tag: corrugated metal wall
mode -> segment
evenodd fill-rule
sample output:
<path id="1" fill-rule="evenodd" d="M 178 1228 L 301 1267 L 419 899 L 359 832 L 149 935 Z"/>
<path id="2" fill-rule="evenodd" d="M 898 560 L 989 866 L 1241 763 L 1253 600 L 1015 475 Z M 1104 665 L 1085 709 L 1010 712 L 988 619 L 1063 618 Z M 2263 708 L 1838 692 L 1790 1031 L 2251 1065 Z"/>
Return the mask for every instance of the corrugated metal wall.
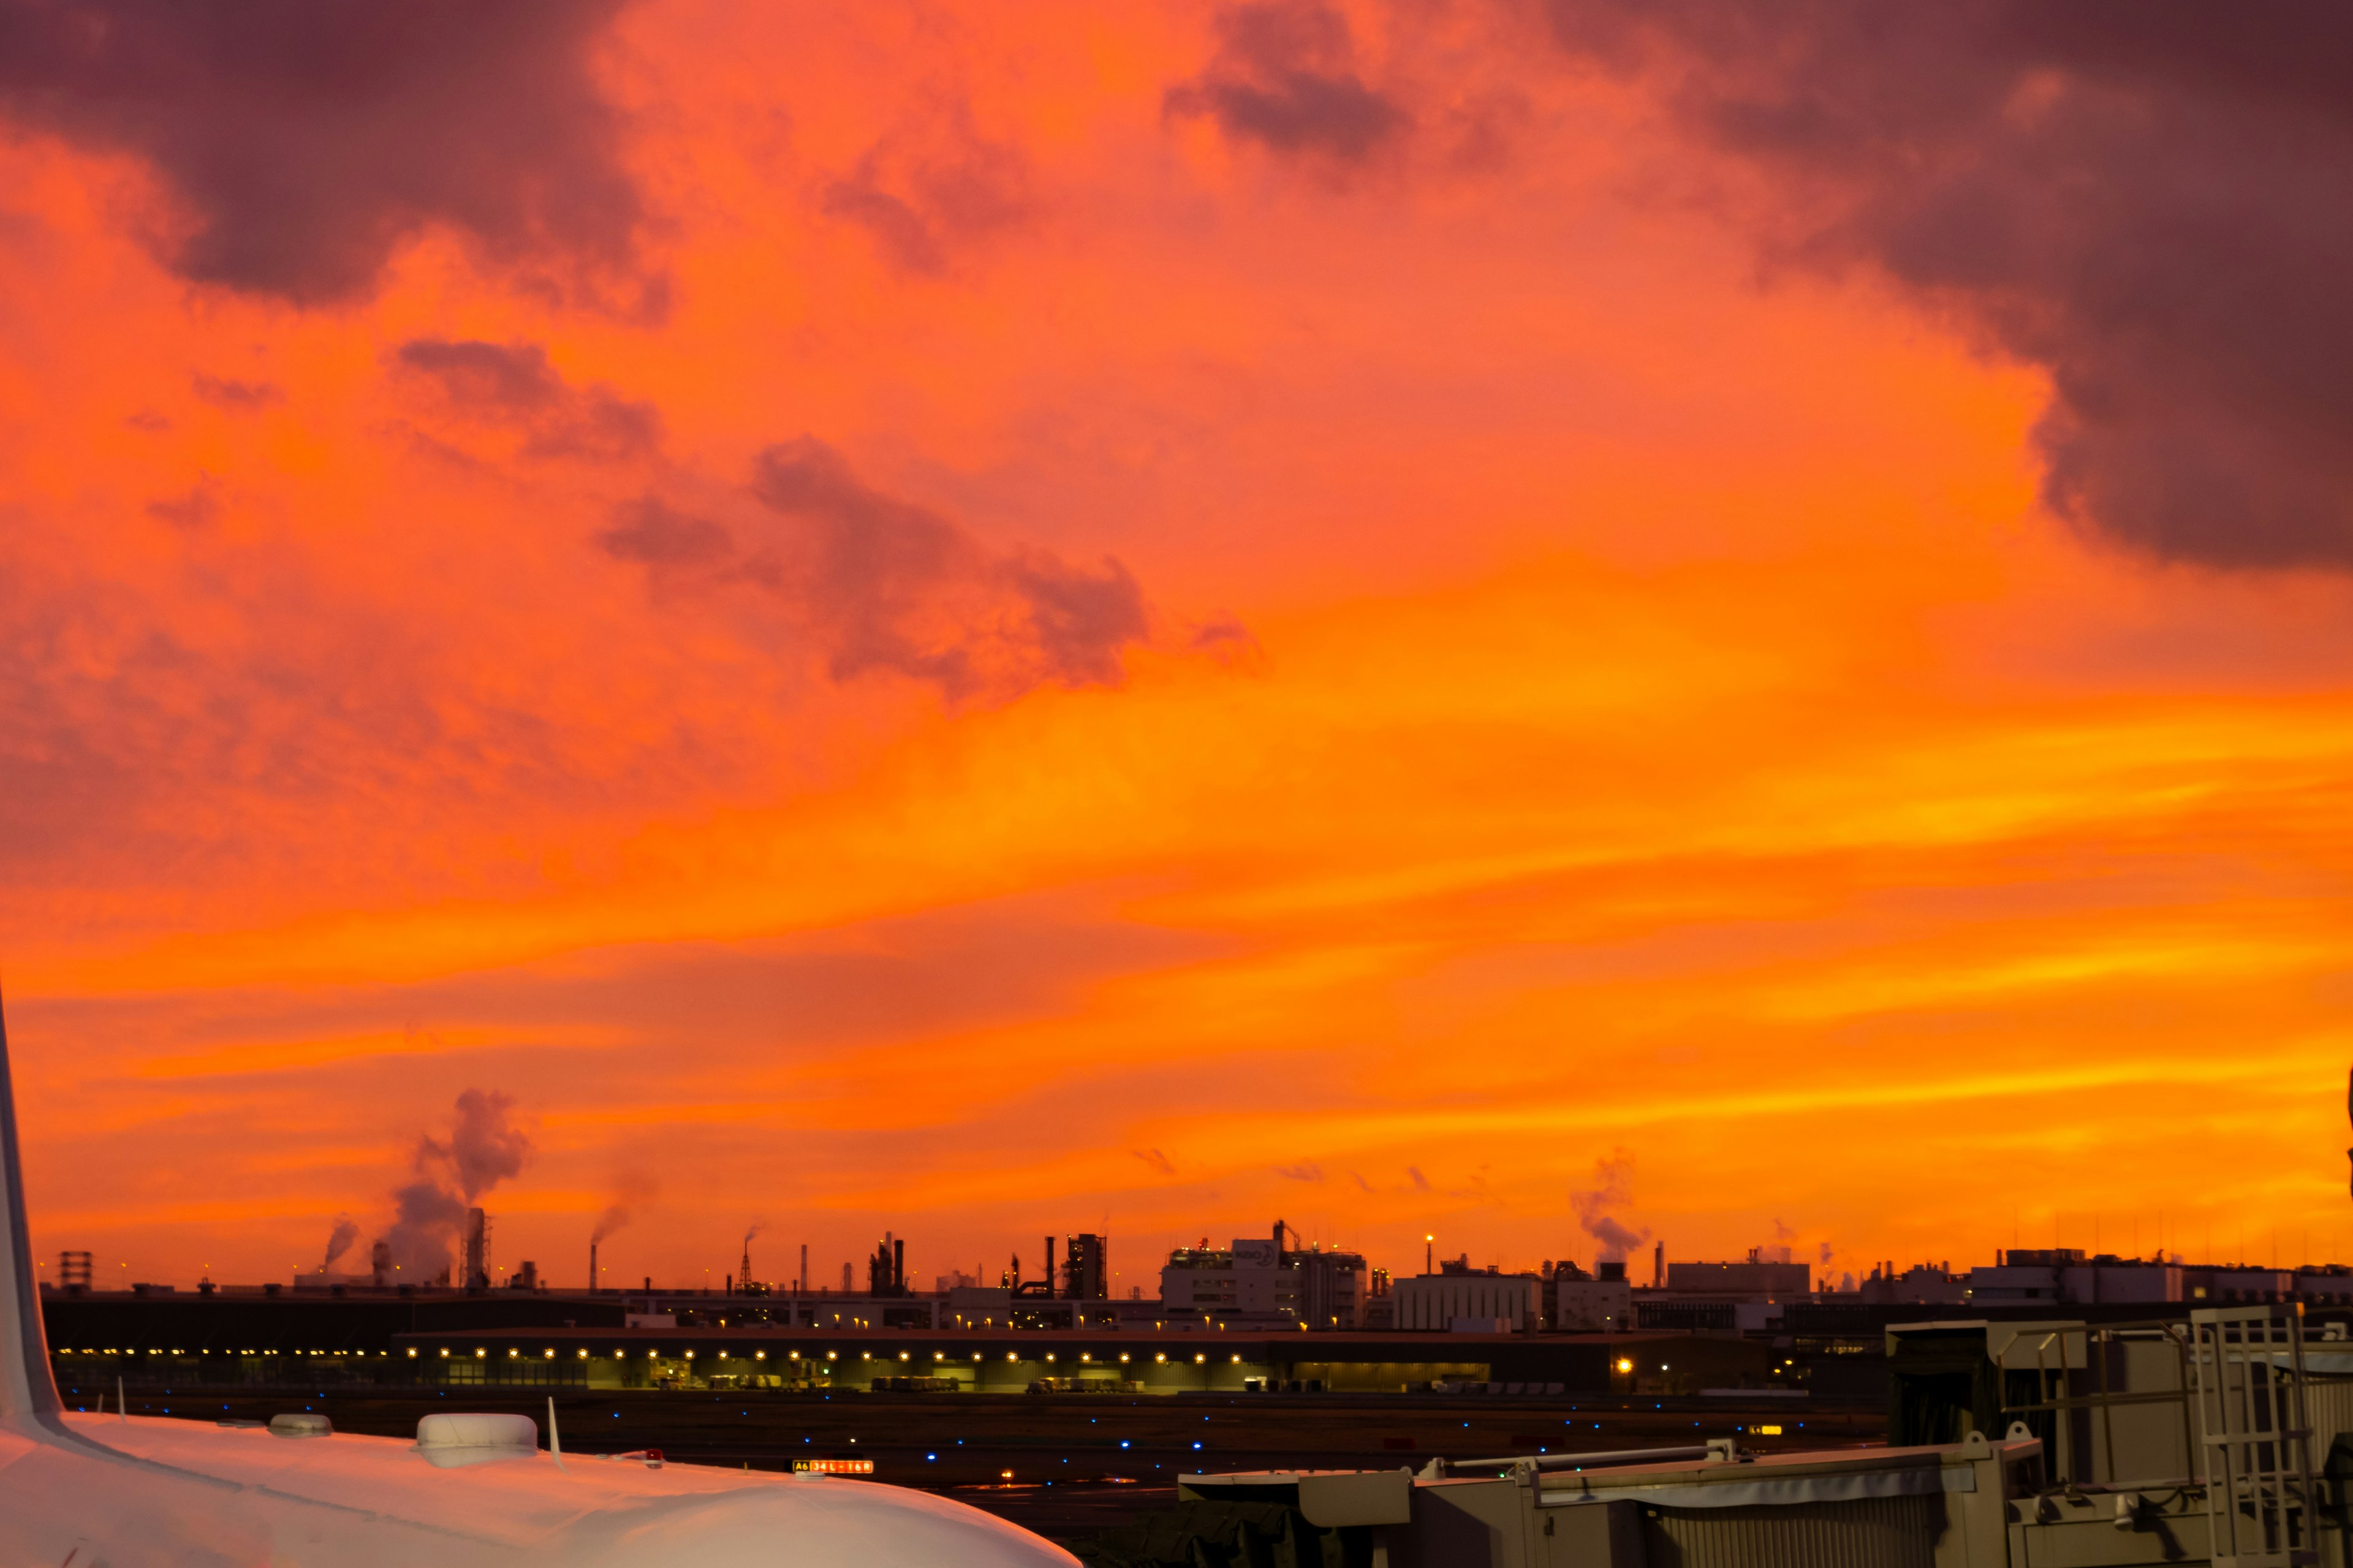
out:
<path id="1" fill-rule="evenodd" d="M 1830 1503 L 1646 1512 L 1643 1526 L 1646 1568 L 1934 1568 L 1936 1542 L 1945 1526 L 1946 1500 L 1940 1494 Z"/>

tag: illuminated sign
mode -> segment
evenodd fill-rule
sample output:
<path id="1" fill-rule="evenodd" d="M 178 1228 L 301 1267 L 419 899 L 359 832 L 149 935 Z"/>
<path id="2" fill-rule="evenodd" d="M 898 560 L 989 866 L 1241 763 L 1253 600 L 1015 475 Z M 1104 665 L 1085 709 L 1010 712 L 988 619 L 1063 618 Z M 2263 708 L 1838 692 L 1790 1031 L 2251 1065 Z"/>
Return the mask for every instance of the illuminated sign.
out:
<path id="1" fill-rule="evenodd" d="M 806 1458 L 795 1460 L 793 1468 L 797 1473 L 840 1475 L 871 1475 L 874 1471 L 874 1461 L 864 1458 Z"/>

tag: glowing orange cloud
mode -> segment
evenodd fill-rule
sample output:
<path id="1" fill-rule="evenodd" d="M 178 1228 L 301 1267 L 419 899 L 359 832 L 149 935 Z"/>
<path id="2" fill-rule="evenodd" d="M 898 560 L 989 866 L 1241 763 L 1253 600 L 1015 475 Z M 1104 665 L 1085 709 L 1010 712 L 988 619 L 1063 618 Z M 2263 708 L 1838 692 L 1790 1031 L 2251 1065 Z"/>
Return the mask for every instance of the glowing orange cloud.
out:
<path id="1" fill-rule="evenodd" d="M 273 1276 L 312 1262 L 339 1214 L 382 1232 L 417 1140 L 468 1087 L 513 1094 L 534 1152 L 498 1195 L 501 1255 L 574 1280 L 593 1225 L 628 1194 L 604 1256 L 620 1279 L 727 1268 L 752 1217 L 831 1269 L 889 1226 L 918 1274 L 986 1267 L 1042 1231 L 1110 1226 L 1124 1288 L 1173 1240 L 1263 1233 L 1273 1217 L 1407 1268 L 1425 1231 L 1483 1261 L 1593 1256 L 1607 1217 L 1688 1258 L 1786 1240 L 1833 1278 L 1884 1257 L 1979 1258 L 2012 1242 L 2318 1256 L 2339 1247 L 2352 745 L 2346 586 L 2323 566 L 2244 574 L 2129 552 L 2041 503 L 2054 371 L 1887 270 L 1757 269 L 1753 227 L 1810 211 L 1788 168 L 1692 134 L 1631 55 L 1591 71 L 1559 34 L 1498 9 L 956 7 L 743 12 L 548 4 L 519 98 L 571 129 L 560 149 L 492 136 L 480 168 L 427 180 L 381 147 L 453 57 L 421 43 L 332 143 L 364 179 L 274 237 L 251 232 L 250 183 L 296 175 L 244 142 L 210 163 L 0 76 L 12 208 L 0 216 L 0 454 L 9 821 L 0 914 L 40 1235 L 144 1278 Z M 171 85 L 174 123 L 210 124 L 227 89 L 202 73 Z"/>

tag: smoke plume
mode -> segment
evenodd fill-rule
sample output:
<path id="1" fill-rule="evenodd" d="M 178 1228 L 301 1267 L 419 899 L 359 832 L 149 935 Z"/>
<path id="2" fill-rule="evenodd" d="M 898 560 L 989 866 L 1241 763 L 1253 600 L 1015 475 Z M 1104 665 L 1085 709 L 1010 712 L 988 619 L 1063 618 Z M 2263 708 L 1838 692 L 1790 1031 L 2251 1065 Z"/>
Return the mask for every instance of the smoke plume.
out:
<path id="1" fill-rule="evenodd" d="M 612 1235 L 634 1222 L 637 1210 L 651 1200 L 658 1189 L 654 1180 L 642 1173 L 631 1172 L 616 1178 L 612 1201 L 600 1215 L 592 1230 L 590 1240 L 592 1245 L 600 1244 Z"/>
<path id="2" fill-rule="evenodd" d="M 327 1244 L 320 1272 L 324 1273 L 330 1270 L 343 1255 L 348 1251 L 359 1236 L 359 1226 L 345 1215 L 338 1218 Z"/>
<path id="3" fill-rule="evenodd" d="M 454 1249 L 468 1210 L 502 1181 L 519 1174 L 533 1150 L 528 1133 L 512 1122 L 512 1098 L 501 1092 L 469 1089 L 458 1096 L 452 1130 L 447 1139 L 421 1135 L 412 1160 L 413 1180 L 394 1191 L 395 1220 L 384 1237 L 396 1268 L 410 1281 L 428 1280 L 451 1268 Z"/>
<path id="4" fill-rule="evenodd" d="M 1605 1261 L 1624 1261 L 1630 1253 L 1651 1238 L 1649 1227 L 1631 1228 L 1607 1211 L 1624 1208 L 1630 1201 L 1630 1189 L 1633 1167 L 1632 1156 L 1620 1150 L 1596 1162 L 1594 1187 L 1571 1194 L 1571 1202 L 1583 1230 L 1599 1244 L 1599 1258 Z"/>

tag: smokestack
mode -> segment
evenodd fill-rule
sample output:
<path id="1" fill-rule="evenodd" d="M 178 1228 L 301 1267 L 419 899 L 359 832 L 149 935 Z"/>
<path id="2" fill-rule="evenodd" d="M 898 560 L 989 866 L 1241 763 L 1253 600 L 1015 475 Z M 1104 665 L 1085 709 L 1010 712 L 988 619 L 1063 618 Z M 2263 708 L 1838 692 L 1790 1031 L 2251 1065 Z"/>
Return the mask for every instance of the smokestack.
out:
<path id="1" fill-rule="evenodd" d="M 490 1283 L 489 1235 L 490 1224 L 485 1211 L 479 1207 L 471 1207 L 467 1212 L 464 1248 L 464 1268 L 463 1288 L 468 1289 L 487 1289 Z"/>
<path id="2" fill-rule="evenodd" d="M 1044 1237 L 1044 1279 L 1046 1286 L 1046 1294 L 1050 1297 L 1060 1294 L 1055 1284 L 1054 1241 L 1050 1234 Z"/>
<path id="3" fill-rule="evenodd" d="M 593 1294 L 598 1287 L 598 1243 L 592 1238 L 589 1247 L 588 1289 Z"/>
<path id="4" fill-rule="evenodd" d="M 799 1249 L 800 1255 L 799 1273 L 796 1285 L 796 1293 L 806 1293 L 809 1288 L 807 1252 L 807 1244 L 802 1243 Z"/>
<path id="5" fill-rule="evenodd" d="M 1665 1267 L 1663 1240 L 1660 1239 L 1654 1247 L 1653 1273 L 1653 1289 L 1663 1288 L 1665 1281 Z"/>

